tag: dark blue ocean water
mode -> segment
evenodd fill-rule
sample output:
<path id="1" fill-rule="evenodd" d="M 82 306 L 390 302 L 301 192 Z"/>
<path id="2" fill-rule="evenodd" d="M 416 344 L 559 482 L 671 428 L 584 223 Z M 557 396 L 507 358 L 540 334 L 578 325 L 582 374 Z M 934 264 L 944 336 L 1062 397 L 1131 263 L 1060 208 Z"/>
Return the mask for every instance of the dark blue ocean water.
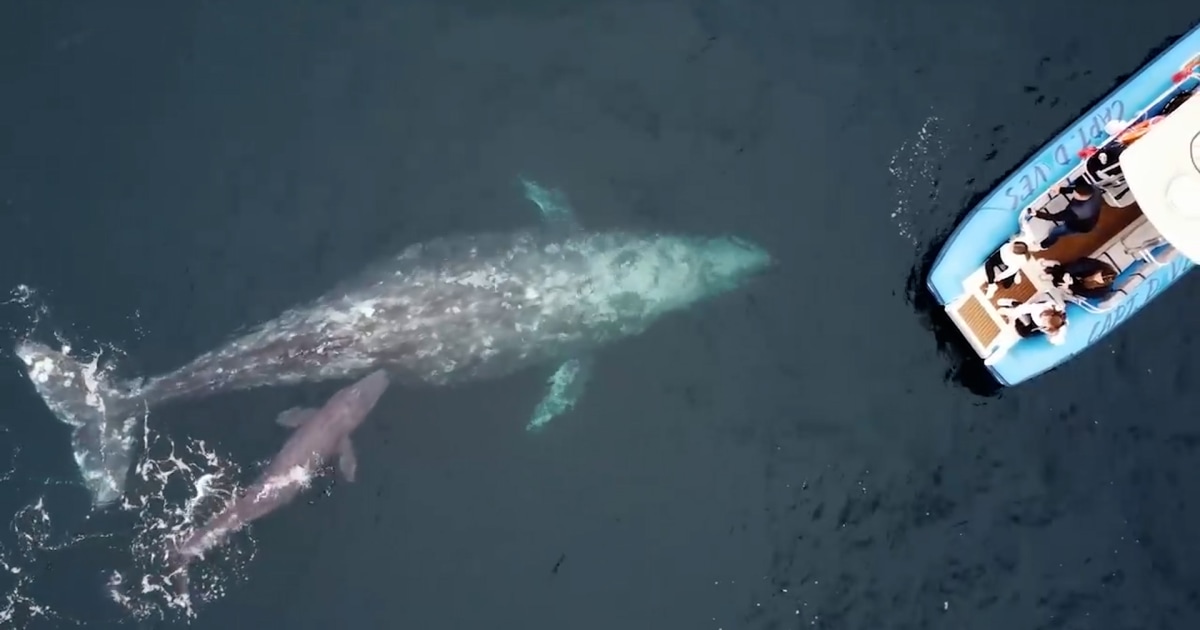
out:
<path id="1" fill-rule="evenodd" d="M 0 289 L 27 285 L 44 308 L 36 333 L 47 342 L 58 329 L 80 347 L 117 346 L 125 375 L 161 373 L 410 243 L 450 233 L 528 226 L 538 218 L 515 182 L 523 174 L 566 191 L 588 226 L 738 234 L 762 243 L 782 261 L 781 271 L 602 351 L 580 407 L 536 436 L 522 430 L 550 368 L 451 389 L 394 389 L 359 435 L 359 481 L 315 494 L 253 527 L 257 555 L 225 596 L 200 609 L 194 628 L 465 628 L 1186 629 L 1200 626 L 1200 484 L 1192 317 L 1200 302 L 1196 278 L 1187 277 L 1098 347 L 1059 370 L 994 398 L 963 388 L 920 303 L 921 265 L 971 200 L 1200 17 L 1195 6 L 1163 0 L 809 3 L 768 0 L 557 1 L 13 2 L 0 5 Z M 19 447 L 15 471 L 0 483 L 0 587 L 17 628 L 138 627 L 105 595 L 108 572 L 131 570 L 132 520 L 88 511 L 68 447 L 68 434 L 35 394 L 17 360 L 6 351 L 0 386 L 0 446 Z M 320 401 L 333 385 L 251 391 L 162 409 L 151 424 L 169 438 L 201 437 L 247 468 L 274 453 L 283 435 L 269 420 L 283 407 Z M 11 302 L 0 309 L 8 339 L 30 328 L 30 311 Z M 146 619 L 139 627 L 181 627 Z"/>

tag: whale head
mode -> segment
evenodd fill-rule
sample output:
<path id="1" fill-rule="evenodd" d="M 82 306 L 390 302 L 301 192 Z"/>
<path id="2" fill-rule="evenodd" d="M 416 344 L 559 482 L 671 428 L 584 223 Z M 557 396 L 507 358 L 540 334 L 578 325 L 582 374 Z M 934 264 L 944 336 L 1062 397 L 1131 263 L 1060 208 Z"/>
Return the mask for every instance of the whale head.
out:
<path id="1" fill-rule="evenodd" d="M 734 236 L 711 237 L 686 237 L 676 242 L 666 241 L 668 256 L 660 262 L 659 290 L 662 294 L 657 314 L 670 310 L 686 307 L 692 304 L 736 289 L 752 278 L 769 269 L 773 264 L 772 258 L 764 248 L 748 240 Z"/>
<path id="2" fill-rule="evenodd" d="M 713 294 L 735 289 L 749 279 L 770 268 L 773 264 L 772 257 L 764 248 L 748 240 L 735 236 L 725 236 L 716 238 L 702 239 L 693 248 L 692 260 L 688 262 L 698 267 L 696 282 L 706 289 L 706 294 Z"/>
<path id="3" fill-rule="evenodd" d="M 668 312 L 686 307 L 700 300 L 736 289 L 752 277 L 768 269 L 773 263 L 771 255 L 756 243 L 734 236 L 708 237 L 670 235 L 654 235 L 623 238 L 601 244 L 594 242 L 586 257 L 589 262 L 591 283 L 583 299 L 597 318 L 627 322 L 634 331 Z"/>

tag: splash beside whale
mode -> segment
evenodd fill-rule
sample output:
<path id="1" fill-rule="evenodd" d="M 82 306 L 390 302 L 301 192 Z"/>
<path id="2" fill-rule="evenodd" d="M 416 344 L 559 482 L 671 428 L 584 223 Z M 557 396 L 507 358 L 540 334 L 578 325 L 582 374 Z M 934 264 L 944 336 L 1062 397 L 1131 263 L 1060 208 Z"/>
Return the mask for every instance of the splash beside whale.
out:
<path id="1" fill-rule="evenodd" d="M 75 459 L 96 506 L 107 505 L 122 496 L 144 412 L 167 402 L 257 387 L 358 378 L 384 367 L 393 382 L 405 385 L 442 385 L 504 376 L 540 363 L 559 366 L 528 426 L 534 430 L 572 407 L 583 391 L 596 347 L 640 333 L 661 317 L 709 297 L 728 292 L 771 265 L 771 257 L 762 247 L 734 236 L 706 237 L 620 231 L 590 232 L 582 229 L 562 194 L 524 180 L 525 195 L 541 209 L 544 223 L 538 229 L 440 238 L 412 246 L 309 303 L 292 309 L 165 375 L 125 382 L 109 382 L 88 366 L 32 340 L 18 342 L 16 351 L 41 397 L 60 420 L 73 426 L 72 445 Z"/>

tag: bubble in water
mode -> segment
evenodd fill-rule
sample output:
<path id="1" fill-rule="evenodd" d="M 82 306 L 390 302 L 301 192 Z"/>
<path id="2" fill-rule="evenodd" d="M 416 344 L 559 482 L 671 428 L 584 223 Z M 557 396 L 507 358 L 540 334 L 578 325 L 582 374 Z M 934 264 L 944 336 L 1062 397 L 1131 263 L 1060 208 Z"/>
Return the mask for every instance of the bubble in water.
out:
<path id="1" fill-rule="evenodd" d="M 12 543 L 0 545 L 0 574 L 8 578 L 7 593 L 0 604 L 0 620 L 5 628 L 22 628 L 38 620 L 54 620 L 56 628 L 66 624 L 80 625 L 80 621 L 37 599 L 32 588 L 39 574 L 39 568 L 53 562 L 53 554 L 92 540 L 109 541 L 115 534 L 99 532 L 80 534 L 64 534 L 57 530 L 47 503 L 48 493 L 56 488 L 73 484 L 46 480 L 37 499 L 19 509 L 10 520 L 9 530 L 13 538 Z"/>
<path id="2" fill-rule="evenodd" d="M 903 143 L 892 156 L 888 169 L 891 176 L 891 184 L 896 193 L 896 206 L 891 215 L 899 230 L 901 236 L 915 245 L 919 243 L 914 215 L 915 211 L 927 212 L 935 203 L 939 194 L 941 164 L 947 154 L 940 135 L 940 119 L 933 114 L 926 118 L 915 137 Z M 922 206 L 921 210 L 916 210 L 913 206 Z"/>
<path id="3" fill-rule="evenodd" d="M 14 307 L 23 312 L 24 317 L 7 317 L 3 319 L 6 330 L 18 338 L 31 334 L 43 317 L 49 314 L 48 306 L 41 300 L 37 292 L 27 285 L 21 284 L 10 289 L 8 299 L 0 301 L 0 306 L 7 306 Z M 12 327 L 17 320 L 25 322 L 24 326 L 20 331 Z"/>

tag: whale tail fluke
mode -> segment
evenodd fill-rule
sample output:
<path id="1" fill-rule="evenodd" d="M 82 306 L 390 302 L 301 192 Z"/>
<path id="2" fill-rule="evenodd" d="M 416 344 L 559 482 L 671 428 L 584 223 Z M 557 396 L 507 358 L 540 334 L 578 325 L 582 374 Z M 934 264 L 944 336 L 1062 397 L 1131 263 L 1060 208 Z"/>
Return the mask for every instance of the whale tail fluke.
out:
<path id="1" fill-rule="evenodd" d="M 122 496 L 133 456 L 140 419 L 136 399 L 116 389 L 97 371 L 95 362 L 86 364 L 37 342 L 25 340 L 18 343 L 15 349 L 17 356 L 25 363 L 28 375 L 46 404 L 59 420 L 73 427 L 72 440 L 73 453 L 95 506 L 108 505 Z"/>

